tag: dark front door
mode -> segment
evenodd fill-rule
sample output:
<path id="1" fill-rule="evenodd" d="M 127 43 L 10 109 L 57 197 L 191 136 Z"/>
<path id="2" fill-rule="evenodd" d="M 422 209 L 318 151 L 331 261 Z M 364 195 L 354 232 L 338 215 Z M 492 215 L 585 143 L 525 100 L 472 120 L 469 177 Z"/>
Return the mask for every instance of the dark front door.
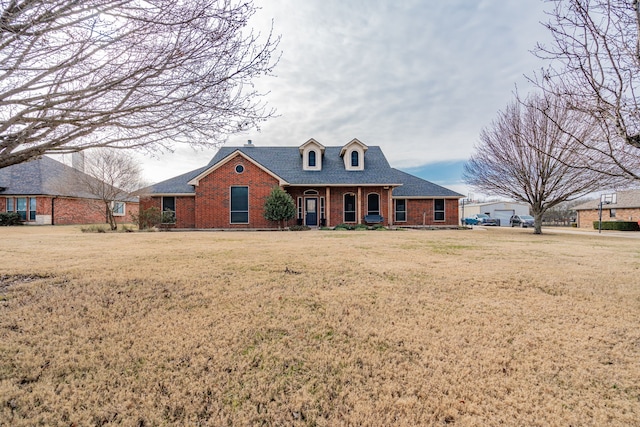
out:
<path id="1" fill-rule="evenodd" d="M 305 198 L 305 213 L 306 211 L 305 220 L 305 225 L 310 226 L 318 226 L 318 217 L 317 212 L 318 198 Z"/>

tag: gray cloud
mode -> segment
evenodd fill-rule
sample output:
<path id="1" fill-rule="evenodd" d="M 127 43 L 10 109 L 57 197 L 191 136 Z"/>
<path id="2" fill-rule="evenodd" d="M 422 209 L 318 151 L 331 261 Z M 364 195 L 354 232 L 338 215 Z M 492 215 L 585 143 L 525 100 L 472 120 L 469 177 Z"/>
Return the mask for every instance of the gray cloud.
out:
<path id="1" fill-rule="evenodd" d="M 468 159 L 481 128 L 489 124 L 498 110 L 504 107 L 511 97 L 516 83 L 522 91 L 528 87 L 523 75 L 544 65 L 529 52 L 537 42 L 548 36 L 539 22 L 544 19 L 542 2 L 535 0 L 362 1 L 314 0 L 270 0 L 258 5 L 263 8 L 255 17 L 253 25 L 264 30 L 274 19 L 274 32 L 282 35 L 282 57 L 274 76 L 257 80 L 257 88 L 268 93 L 267 100 L 281 115 L 265 123 L 260 131 L 232 137 L 228 144 L 237 145 L 250 138 L 258 145 L 298 145 L 312 137 L 327 145 L 341 145 L 356 137 L 368 145 L 381 145 L 393 166 L 411 168 L 435 162 L 458 161 Z M 155 161 L 144 161 L 150 170 L 154 180 L 165 179 L 190 169 L 180 168 L 183 158 L 190 165 L 212 153 L 181 150 Z"/>

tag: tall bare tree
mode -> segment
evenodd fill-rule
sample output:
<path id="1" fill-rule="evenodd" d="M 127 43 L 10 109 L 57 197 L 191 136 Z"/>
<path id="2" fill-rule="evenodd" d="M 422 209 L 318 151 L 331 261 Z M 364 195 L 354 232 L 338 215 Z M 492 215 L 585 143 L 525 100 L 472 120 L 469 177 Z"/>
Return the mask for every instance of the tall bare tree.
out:
<path id="1" fill-rule="evenodd" d="M 535 219 L 534 234 L 541 234 L 542 216 L 550 208 L 562 202 L 581 197 L 608 183 L 612 178 L 584 169 L 585 157 L 581 155 L 582 144 L 578 141 L 587 140 L 592 131 L 591 127 L 580 112 L 571 109 L 560 98 L 535 94 L 524 100 L 513 100 L 487 128 L 483 129 L 474 153 L 464 168 L 464 178 L 467 183 L 480 191 L 528 203 Z"/>
<path id="2" fill-rule="evenodd" d="M 252 85 L 254 78 L 271 72 L 278 59 L 273 56 L 279 40 L 270 33 L 260 42 L 261 35 L 247 29 L 248 21 L 256 10 L 250 0 L 0 0 L 0 168 L 26 161 L 46 153 L 68 153 L 92 147 L 144 147 L 148 150 L 170 148 L 175 142 L 203 146 L 219 144 L 230 134 L 249 129 L 273 115 Z"/>
<path id="3" fill-rule="evenodd" d="M 640 181 L 640 78 L 640 0 L 547 0 L 554 6 L 549 13 L 549 20 L 545 25 L 552 37 L 551 43 L 538 45 L 535 51 L 537 56 L 551 61 L 551 66 L 531 79 L 543 90 L 564 97 L 569 107 L 589 115 L 597 126 L 594 130 L 598 137 L 580 140 L 584 154 L 593 158 L 584 166 L 598 171 Z"/>
<path id="4" fill-rule="evenodd" d="M 124 152 L 120 150 L 105 148 L 88 150 L 83 157 L 83 167 L 84 175 L 81 175 L 81 185 L 91 194 L 103 202 L 106 215 L 106 220 L 112 231 L 117 229 L 116 215 L 126 201 L 131 200 L 131 193 L 140 187 L 141 172 L 138 163 Z"/>

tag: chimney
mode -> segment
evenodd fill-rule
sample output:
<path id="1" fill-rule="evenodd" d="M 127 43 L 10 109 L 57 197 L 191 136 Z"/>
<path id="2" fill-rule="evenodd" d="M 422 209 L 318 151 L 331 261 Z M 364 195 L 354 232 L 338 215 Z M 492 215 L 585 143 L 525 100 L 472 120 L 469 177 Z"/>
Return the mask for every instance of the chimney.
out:
<path id="1" fill-rule="evenodd" d="M 85 157 L 84 152 L 80 151 L 81 152 L 76 152 L 72 153 L 72 167 L 82 172 L 84 172 L 85 168 Z"/>
<path id="2" fill-rule="evenodd" d="M 244 143 L 244 147 L 254 147 L 254 146 L 252 142 L 253 141 L 249 139 L 245 145 Z"/>

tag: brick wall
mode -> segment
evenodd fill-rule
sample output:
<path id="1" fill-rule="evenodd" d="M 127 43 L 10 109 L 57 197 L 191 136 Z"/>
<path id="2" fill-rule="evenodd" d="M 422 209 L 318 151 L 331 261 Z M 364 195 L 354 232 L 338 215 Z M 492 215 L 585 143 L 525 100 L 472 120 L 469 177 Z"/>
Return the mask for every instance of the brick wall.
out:
<path id="1" fill-rule="evenodd" d="M 175 228 L 195 228 L 195 198 L 192 196 L 175 196 L 176 202 L 176 221 Z M 155 196 L 151 197 L 140 197 L 140 209 L 145 210 L 154 207 L 161 211 L 162 206 L 162 196 Z"/>
<path id="2" fill-rule="evenodd" d="M 272 176 L 241 156 L 237 154 L 235 157 L 202 179 L 196 189 L 195 212 L 195 224 L 197 228 L 278 228 L 278 223 L 264 219 L 264 203 L 274 187 L 280 183 Z M 249 224 L 230 224 L 230 186 L 249 186 Z M 244 169 L 243 173 L 236 173 L 235 169 L 237 165 L 242 165 Z"/>
<path id="3" fill-rule="evenodd" d="M 406 210 L 407 222 L 400 222 L 396 225 L 459 225 L 458 203 L 458 199 L 445 199 L 445 221 L 434 221 L 434 199 L 406 199 Z"/>
<path id="4" fill-rule="evenodd" d="M 610 209 L 606 207 L 603 207 L 602 212 L 602 221 L 633 221 L 635 222 L 640 221 L 640 208 L 616 208 L 616 216 L 612 218 L 610 215 Z M 593 222 L 599 220 L 599 212 L 598 208 L 593 210 L 582 210 L 578 211 L 578 228 L 593 229 Z"/>

